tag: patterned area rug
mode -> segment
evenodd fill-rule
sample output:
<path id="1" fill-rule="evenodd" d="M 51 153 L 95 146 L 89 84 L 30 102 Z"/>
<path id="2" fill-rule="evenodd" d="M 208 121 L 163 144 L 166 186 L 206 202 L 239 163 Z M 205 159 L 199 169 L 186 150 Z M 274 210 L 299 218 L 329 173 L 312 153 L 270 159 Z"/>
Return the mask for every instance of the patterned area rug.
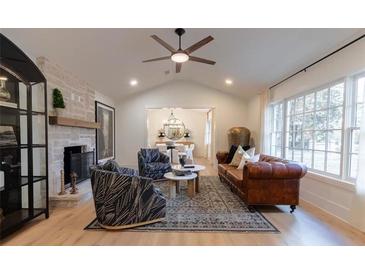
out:
<path id="1" fill-rule="evenodd" d="M 165 221 L 136 228 L 128 229 L 128 231 L 193 231 L 216 232 L 224 231 L 241 232 L 279 232 L 260 212 L 255 209 L 249 210 L 245 204 L 224 184 L 220 182 L 219 177 L 215 176 L 202 176 L 200 179 L 200 192 L 191 200 L 187 195 L 187 187 L 185 183 L 180 183 L 180 194 L 177 194 L 176 199 L 167 199 L 167 215 Z M 90 230 L 102 230 L 95 218 L 85 229 Z M 159 182 L 155 185 L 164 193 L 168 194 L 168 186 L 166 182 Z"/>

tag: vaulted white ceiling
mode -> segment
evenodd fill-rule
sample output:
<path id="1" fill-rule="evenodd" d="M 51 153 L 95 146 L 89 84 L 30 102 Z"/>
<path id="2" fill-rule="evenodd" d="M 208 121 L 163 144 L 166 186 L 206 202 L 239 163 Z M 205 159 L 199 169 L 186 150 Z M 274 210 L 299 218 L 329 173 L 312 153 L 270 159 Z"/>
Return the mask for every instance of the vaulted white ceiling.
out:
<path id="1" fill-rule="evenodd" d="M 169 55 L 168 51 L 152 39 L 150 35 L 155 34 L 176 48 L 179 41 L 173 29 L 1 29 L 3 33 L 32 57 L 44 56 L 62 66 L 90 84 L 100 92 L 118 99 L 129 94 L 143 91 L 176 79 L 182 79 L 197 82 L 203 85 L 248 98 L 260 92 L 276 82 L 300 69 L 326 54 L 334 50 L 364 33 L 365 29 L 187 29 L 182 39 L 182 47 L 186 48 L 209 35 L 215 38 L 212 42 L 194 52 L 194 56 L 215 60 L 217 64 L 213 66 L 192 62 L 184 63 L 181 74 L 175 74 L 174 63 L 170 60 L 148 63 L 141 63 L 143 59 L 165 56 Z M 131 87 L 128 82 L 132 79 L 137 79 L 139 83 L 137 87 Z M 224 81 L 227 77 L 233 80 L 233 86 L 226 86 Z"/>

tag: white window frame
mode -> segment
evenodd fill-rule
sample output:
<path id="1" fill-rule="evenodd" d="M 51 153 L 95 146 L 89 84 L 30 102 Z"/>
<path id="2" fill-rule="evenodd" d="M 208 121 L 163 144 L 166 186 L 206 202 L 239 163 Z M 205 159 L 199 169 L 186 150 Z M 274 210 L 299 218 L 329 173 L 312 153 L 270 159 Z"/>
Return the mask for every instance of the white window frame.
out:
<path id="1" fill-rule="evenodd" d="M 314 105 L 316 105 L 316 92 L 326 88 L 329 88 L 337 84 L 344 83 L 344 88 L 342 116 L 341 141 L 341 145 L 339 153 L 340 155 L 340 166 L 339 175 L 319 170 L 313 168 L 314 162 L 314 155 L 315 147 L 311 148 L 312 154 L 312 168 L 308 169 L 315 174 L 323 175 L 343 181 L 354 184 L 356 179 L 350 177 L 350 158 L 352 154 L 351 147 L 351 135 L 353 130 L 358 128 L 356 125 L 356 100 L 357 80 L 360 78 L 365 77 L 365 71 L 357 74 L 335 80 L 307 91 L 299 93 L 295 95 L 270 104 L 270 122 L 273 123 L 274 115 L 273 107 L 278 104 L 283 104 L 282 111 L 282 132 L 283 134 L 281 152 L 283 158 L 286 158 L 286 147 L 289 147 L 286 133 L 289 131 L 287 123 L 287 109 L 289 101 L 303 96 L 303 118 L 304 120 L 305 106 L 305 96 L 313 93 L 315 94 Z M 327 168 L 327 152 L 332 152 L 327 150 L 328 144 L 328 137 L 326 137 L 325 150 L 325 160 L 324 167 Z M 272 141 L 273 127 L 270 128 L 270 154 L 272 154 Z M 329 104 L 330 96 L 330 91 L 329 93 L 327 107 L 324 109 L 328 111 L 331 108 Z M 313 143 L 315 138 L 314 133 L 317 130 L 315 128 L 312 130 L 313 134 Z M 303 127 L 300 132 L 302 136 L 301 141 L 303 144 Z M 301 148 L 301 158 L 303 161 L 303 145 Z M 325 130 L 329 132 L 328 123 L 328 114 L 327 116 L 327 126 Z M 313 112 L 315 115 L 316 111 L 314 108 Z"/>
<path id="2" fill-rule="evenodd" d="M 284 125 L 284 121 L 282 121 L 281 131 L 275 131 L 274 127 L 275 121 L 274 110 L 275 106 L 282 104 L 282 111 L 281 115 L 283 120 L 284 119 L 285 111 L 285 100 L 282 101 L 280 101 L 270 104 L 270 116 L 269 114 L 270 120 L 270 135 L 269 133 L 270 139 L 269 145 L 270 151 L 270 155 L 272 155 L 277 156 L 276 154 L 274 155 L 272 149 L 274 145 L 272 143 L 273 136 L 274 134 L 276 139 L 276 133 L 281 132 L 283 135 L 284 133 L 284 129 L 285 129 Z M 283 149 L 285 140 L 284 135 L 282 138 L 281 148 L 280 146 L 281 151 L 281 157 L 284 157 Z M 275 145 L 275 149 L 277 149 L 279 146 Z"/>
<path id="3" fill-rule="evenodd" d="M 303 108 L 304 108 L 303 113 L 304 115 L 305 111 L 305 96 L 314 93 L 314 108 L 313 112 L 315 116 L 316 111 L 315 106 L 316 108 L 316 92 L 320 91 L 324 89 L 330 89 L 330 87 L 334 86 L 341 83 L 344 83 L 344 99 L 342 113 L 342 122 L 341 137 L 342 139 L 340 152 L 338 152 L 340 155 L 340 174 L 338 175 L 324 171 L 312 168 L 307 168 L 314 173 L 320 174 L 338 179 L 341 179 L 343 176 L 342 165 L 343 167 L 343 157 L 344 135 L 344 122 L 345 118 L 346 94 L 346 78 L 341 78 L 334 81 L 332 81 L 312 89 L 308 91 L 303 92 L 287 98 L 285 100 L 285 114 L 284 139 L 285 139 L 283 148 L 284 152 L 284 157 L 287 157 L 285 148 L 288 140 L 286 140 L 287 124 L 286 113 L 288 102 L 291 100 L 295 100 L 300 97 L 304 97 Z M 325 154 L 324 163 L 325 170 L 327 165 L 327 152 L 331 152 L 327 150 L 328 142 L 328 137 L 326 137 L 325 148 L 323 151 Z M 322 151 L 317 149 L 311 148 L 312 154 L 312 165 L 314 165 L 314 151 Z M 329 105 L 330 95 L 328 92 L 327 107 L 321 110 L 321 111 L 330 109 Z M 301 139 L 303 143 L 303 128 L 301 131 Z M 312 129 L 313 136 L 313 143 L 314 141 L 314 133 L 317 129 Z M 303 148 L 301 148 L 301 159 L 303 159 Z M 325 131 L 329 131 L 328 127 L 326 127 Z M 328 124 L 328 115 L 326 123 Z"/>
<path id="4" fill-rule="evenodd" d="M 347 113 L 348 115 L 346 133 L 347 141 L 345 153 L 345 159 L 346 159 L 344 167 L 343 166 L 345 176 L 345 180 L 350 182 L 355 183 L 356 179 L 357 178 L 351 177 L 351 155 L 359 153 L 352 153 L 352 136 L 354 130 L 358 130 L 361 128 L 356 124 L 357 112 L 357 83 L 359 79 L 365 77 L 365 72 L 363 72 L 352 76 L 348 78 L 349 86 L 349 91 L 347 96 L 349 104 L 348 103 Z M 362 102 L 363 106 L 365 106 L 365 102 Z"/>

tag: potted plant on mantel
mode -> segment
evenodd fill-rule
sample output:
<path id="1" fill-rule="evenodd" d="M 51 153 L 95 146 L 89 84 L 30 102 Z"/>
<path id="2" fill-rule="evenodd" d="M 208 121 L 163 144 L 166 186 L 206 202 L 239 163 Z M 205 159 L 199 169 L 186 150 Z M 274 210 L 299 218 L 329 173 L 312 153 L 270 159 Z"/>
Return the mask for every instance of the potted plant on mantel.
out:
<path id="1" fill-rule="evenodd" d="M 53 106 L 55 110 L 57 116 L 63 116 L 64 111 L 65 107 L 65 106 L 62 94 L 60 90 L 56 88 L 54 88 L 53 91 Z"/>

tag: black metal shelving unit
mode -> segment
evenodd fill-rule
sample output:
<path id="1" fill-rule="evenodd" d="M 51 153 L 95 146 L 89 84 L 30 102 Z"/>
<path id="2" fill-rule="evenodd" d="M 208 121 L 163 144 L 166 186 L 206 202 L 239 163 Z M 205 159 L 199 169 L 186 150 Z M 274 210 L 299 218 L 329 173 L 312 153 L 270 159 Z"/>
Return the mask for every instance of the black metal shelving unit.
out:
<path id="1" fill-rule="evenodd" d="M 44 214 L 47 219 L 49 215 L 48 188 L 48 155 L 47 122 L 47 99 L 46 80 L 44 76 L 34 63 L 12 42 L 0 33 L 0 79 L 10 95 L 8 99 L 0 96 L 0 239 L 2 239 L 22 226 L 29 221 Z"/>

